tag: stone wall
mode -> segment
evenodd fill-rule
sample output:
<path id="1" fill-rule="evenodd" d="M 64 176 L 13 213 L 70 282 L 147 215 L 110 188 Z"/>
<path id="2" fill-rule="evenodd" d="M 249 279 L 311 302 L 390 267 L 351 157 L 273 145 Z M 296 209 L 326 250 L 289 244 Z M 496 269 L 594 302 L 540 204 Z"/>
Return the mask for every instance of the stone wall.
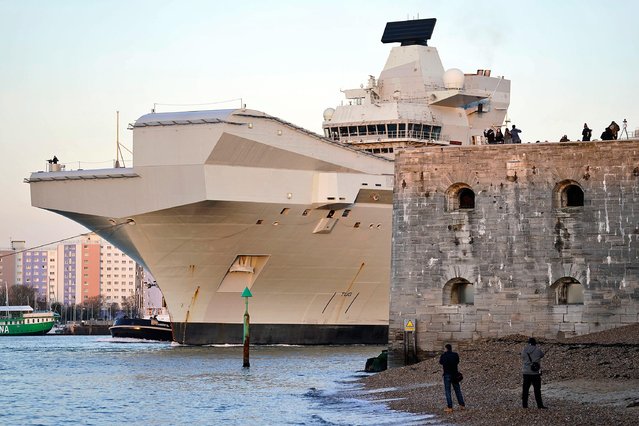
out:
<path id="1" fill-rule="evenodd" d="M 404 319 L 416 319 L 417 348 L 420 353 L 440 350 L 447 341 L 459 346 L 472 340 L 518 334 L 552 338 L 590 333 L 637 322 L 639 307 L 639 141 L 552 143 L 409 149 L 398 153 L 396 160 L 393 211 L 393 241 L 389 340 L 391 353 L 403 352 Z"/>

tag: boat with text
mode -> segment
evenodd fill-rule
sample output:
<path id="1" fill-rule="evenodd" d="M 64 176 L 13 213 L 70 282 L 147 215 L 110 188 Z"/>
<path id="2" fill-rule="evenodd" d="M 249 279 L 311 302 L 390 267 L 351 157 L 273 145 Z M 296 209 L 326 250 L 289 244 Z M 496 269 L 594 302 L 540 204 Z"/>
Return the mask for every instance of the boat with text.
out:
<path id="1" fill-rule="evenodd" d="M 16 336 L 43 335 L 48 333 L 53 327 L 58 319 L 59 315 L 51 311 L 34 311 L 32 307 L 27 305 L 19 306 L 4 305 L 0 307 L 0 336 Z"/>
<path id="2" fill-rule="evenodd" d="M 457 69 L 444 70 L 436 49 L 427 45 L 435 25 L 434 18 L 388 23 L 381 42 L 401 44 L 393 48 L 379 78 L 370 77 L 366 86 L 345 91 L 345 104 L 325 110 L 322 136 L 266 113 L 244 108 L 207 111 L 149 113 L 133 123 L 133 166 L 94 170 L 69 170 L 59 166 L 50 171 L 33 173 L 29 178 L 33 205 L 66 216 L 101 235 L 149 270 L 157 280 L 170 311 L 174 341 L 190 344 L 241 343 L 244 301 L 240 296 L 245 287 L 250 289 L 251 344 L 386 344 L 388 336 L 394 151 L 422 145 L 450 146 L 478 143 L 485 127 L 502 125 L 509 101 L 510 82 L 485 70 L 467 76 Z"/>

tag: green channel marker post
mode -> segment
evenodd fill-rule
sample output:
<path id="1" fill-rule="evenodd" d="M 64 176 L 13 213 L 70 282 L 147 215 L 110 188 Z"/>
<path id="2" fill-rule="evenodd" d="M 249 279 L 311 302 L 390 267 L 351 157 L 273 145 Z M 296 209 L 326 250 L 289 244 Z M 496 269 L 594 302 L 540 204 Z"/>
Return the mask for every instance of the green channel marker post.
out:
<path id="1" fill-rule="evenodd" d="M 247 286 L 244 290 L 240 296 L 245 298 L 245 307 L 243 333 L 243 367 L 250 368 L 249 355 L 249 340 L 250 342 L 249 333 L 249 326 L 250 318 L 248 310 L 248 299 L 253 296 Z"/>

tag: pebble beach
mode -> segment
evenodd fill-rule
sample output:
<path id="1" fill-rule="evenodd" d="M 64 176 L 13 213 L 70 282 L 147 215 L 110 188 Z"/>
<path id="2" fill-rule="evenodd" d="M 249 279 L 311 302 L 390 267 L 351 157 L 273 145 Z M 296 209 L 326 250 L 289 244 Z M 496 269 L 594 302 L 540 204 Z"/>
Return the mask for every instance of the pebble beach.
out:
<path id="1" fill-rule="evenodd" d="M 453 396 L 455 410 L 451 413 L 443 413 L 446 406 L 442 380 L 442 370 L 437 356 L 409 366 L 395 368 L 363 378 L 362 382 L 370 399 L 385 400 L 393 409 L 415 413 L 435 414 L 441 422 L 457 425 L 518 425 L 639 425 L 639 323 L 605 331 L 563 340 L 537 339 L 545 353 L 542 363 L 542 398 L 548 410 L 537 410 L 531 386 L 528 410 L 521 408 L 521 392 L 522 380 L 520 354 L 529 336 L 513 335 L 502 338 L 477 341 L 465 348 L 458 350 L 453 344 L 453 350 L 459 353 L 461 360 L 459 369 L 465 375 L 461 385 L 467 409 L 461 411 Z"/>

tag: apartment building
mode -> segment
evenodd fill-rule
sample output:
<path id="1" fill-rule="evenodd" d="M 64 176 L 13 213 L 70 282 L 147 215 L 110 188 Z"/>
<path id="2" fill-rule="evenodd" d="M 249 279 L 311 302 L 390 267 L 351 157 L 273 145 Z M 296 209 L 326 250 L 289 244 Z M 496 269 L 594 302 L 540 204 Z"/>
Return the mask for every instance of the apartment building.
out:
<path id="1" fill-rule="evenodd" d="M 64 305 L 72 305 L 84 303 L 98 296 L 102 296 L 102 304 L 109 305 L 116 303 L 120 305 L 128 301 L 142 307 L 144 271 L 136 262 L 112 245 L 95 234 L 90 234 L 77 240 L 32 250 L 25 250 L 25 241 L 14 241 L 10 249 L 0 250 L 2 254 L 11 254 L 10 256 L 0 257 L 0 284 L 6 282 L 9 287 L 14 284 L 19 285 L 29 285 L 35 289 L 38 299 L 50 303 L 60 303 Z"/>

